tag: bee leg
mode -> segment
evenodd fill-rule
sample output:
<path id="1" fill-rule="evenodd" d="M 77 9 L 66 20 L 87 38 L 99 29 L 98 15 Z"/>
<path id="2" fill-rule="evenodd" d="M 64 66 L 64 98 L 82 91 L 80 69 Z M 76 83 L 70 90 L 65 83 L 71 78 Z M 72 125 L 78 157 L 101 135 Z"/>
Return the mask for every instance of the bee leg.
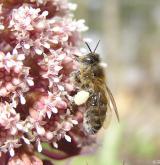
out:
<path id="1" fill-rule="evenodd" d="M 74 82 L 78 84 L 81 82 L 80 77 L 80 71 L 75 71 L 75 73 L 74 71 L 72 75 L 71 75 L 73 79 Z"/>
<path id="2" fill-rule="evenodd" d="M 71 103 L 70 110 L 71 110 L 71 114 L 76 114 L 78 107 L 74 102 L 73 100 Z"/>

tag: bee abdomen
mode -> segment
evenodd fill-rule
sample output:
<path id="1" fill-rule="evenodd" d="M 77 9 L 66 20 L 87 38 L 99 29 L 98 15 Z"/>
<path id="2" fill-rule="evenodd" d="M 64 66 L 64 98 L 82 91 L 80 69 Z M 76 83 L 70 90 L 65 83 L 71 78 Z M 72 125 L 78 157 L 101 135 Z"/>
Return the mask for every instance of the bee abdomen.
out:
<path id="1" fill-rule="evenodd" d="M 106 110 L 105 112 L 97 109 L 97 107 L 92 107 L 91 105 L 90 109 L 87 110 L 84 115 L 84 119 L 83 124 L 85 131 L 89 134 L 94 134 L 98 132 L 101 128 L 105 119 L 106 115 Z"/>

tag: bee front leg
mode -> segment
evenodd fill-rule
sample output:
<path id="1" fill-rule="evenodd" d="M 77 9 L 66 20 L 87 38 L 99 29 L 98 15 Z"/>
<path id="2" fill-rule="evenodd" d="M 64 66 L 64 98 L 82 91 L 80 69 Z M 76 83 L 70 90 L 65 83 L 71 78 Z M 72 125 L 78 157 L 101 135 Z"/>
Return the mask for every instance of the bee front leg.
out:
<path id="1" fill-rule="evenodd" d="M 80 84 L 81 83 L 80 76 L 80 71 L 76 71 L 72 73 L 72 79 L 76 84 Z"/>

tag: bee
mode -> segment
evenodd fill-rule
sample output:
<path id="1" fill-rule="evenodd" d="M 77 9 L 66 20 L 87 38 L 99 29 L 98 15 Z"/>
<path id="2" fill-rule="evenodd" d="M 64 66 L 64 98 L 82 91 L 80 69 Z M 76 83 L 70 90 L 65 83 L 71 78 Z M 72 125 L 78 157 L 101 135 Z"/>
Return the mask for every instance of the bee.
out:
<path id="1" fill-rule="evenodd" d="M 84 116 L 83 121 L 83 125 L 84 129 L 87 134 L 95 134 L 100 130 L 104 123 L 104 122 L 108 122 L 110 119 L 111 110 L 113 108 L 115 112 L 116 116 L 119 122 L 119 116 L 114 98 L 110 90 L 106 84 L 105 75 L 103 68 L 100 64 L 101 64 L 101 62 L 99 54 L 95 53 L 100 41 L 99 40 L 93 52 L 87 42 L 86 44 L 87 46 L 90 51 L 90 53 L 82 57 L 79 57 L 78 61 L 80 62 L 80 66 L 79 70 L 75 73 L 74 78 L 75 81 L 79 87 L 79 92 L 84 91 L 88 92 L 89 96 L 84 104 L 85 108 Z M 112 108 L 111 107 L 112 104 Z"/>

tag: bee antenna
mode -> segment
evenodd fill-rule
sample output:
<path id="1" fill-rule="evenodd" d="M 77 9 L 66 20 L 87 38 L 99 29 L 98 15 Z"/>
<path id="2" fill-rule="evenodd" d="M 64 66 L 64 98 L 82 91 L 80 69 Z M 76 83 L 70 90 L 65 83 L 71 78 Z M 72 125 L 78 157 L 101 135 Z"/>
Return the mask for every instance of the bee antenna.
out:
<path id="1" fill-rule="evenodd" d="M 93 52 L 94 54 L 100 42 L 100 40 L 99 40 Z"/>
<path id="2" fill-rule="evenodd" d="M 88 43 L 86 41 L 85 43 L 87 46 L 90 52 L 93 53 Z"/>

